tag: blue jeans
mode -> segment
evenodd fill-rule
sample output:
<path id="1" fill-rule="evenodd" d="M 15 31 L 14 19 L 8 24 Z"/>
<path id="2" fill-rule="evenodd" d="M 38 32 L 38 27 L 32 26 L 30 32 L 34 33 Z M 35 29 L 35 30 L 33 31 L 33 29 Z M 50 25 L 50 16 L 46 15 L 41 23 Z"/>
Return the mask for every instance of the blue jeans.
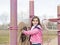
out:
<path id="1" fill-rule="evenodd" d="M 34 45 L 42 45 L 39 43 L 37 44 L 31 44 Z"/>

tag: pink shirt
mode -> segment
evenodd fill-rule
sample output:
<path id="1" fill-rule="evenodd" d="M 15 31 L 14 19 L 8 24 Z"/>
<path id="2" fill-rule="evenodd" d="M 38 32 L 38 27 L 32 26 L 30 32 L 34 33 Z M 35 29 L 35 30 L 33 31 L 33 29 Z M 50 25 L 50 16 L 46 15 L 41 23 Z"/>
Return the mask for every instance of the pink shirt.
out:
<path id="1" fill-rule="evenodd" d="M 33 30 L 24 31 L 22 32 L 26 35 L 31 35 L 30 40 L 32 43 L 42 43 L 42 28 L 40 26 L 40 29 L 36 28 L 32 29 Z"/>

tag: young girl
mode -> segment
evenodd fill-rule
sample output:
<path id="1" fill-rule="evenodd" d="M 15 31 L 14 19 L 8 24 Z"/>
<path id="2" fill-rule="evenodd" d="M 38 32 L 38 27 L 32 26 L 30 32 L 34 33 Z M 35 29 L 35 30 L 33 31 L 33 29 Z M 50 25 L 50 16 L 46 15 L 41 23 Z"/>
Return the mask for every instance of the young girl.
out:
<path id="1" fill-rule="evenodd" d="M 36 16 L 35 15 L 32 19 L 31 24 L 31 30 L 26 30 L 28 31 L 23 30 L 22 33 L 24 33 L 26 35 L 30 35 L 30 41 L 32 44 L 33 45 L 42 45 L 42 26 L 41 26 L 39 18 Z"/>

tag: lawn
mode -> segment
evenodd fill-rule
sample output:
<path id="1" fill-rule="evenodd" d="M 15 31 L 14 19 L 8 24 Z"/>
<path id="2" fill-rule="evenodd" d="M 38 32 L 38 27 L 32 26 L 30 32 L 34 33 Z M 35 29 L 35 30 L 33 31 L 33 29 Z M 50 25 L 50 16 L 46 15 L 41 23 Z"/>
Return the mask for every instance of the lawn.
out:
<path id="1" fill-rule="evenodd" d="M 8 43 L 9 45 L 9 30 L 0 30 L 0 44 L 4 44 Z M 55 32 L 48 32 L 48 34 L 45 30 L 45 33 L 43 35 L 43 41 L 45 42 L 49 39 L 53 39 L 57 36 Z M 53 35 L 51 34 L 54 33 Z"/>
<path id="2" fill-rule="evenodd" d="M 4 44 L 2 43 L 6 44 L 4 43 L 9 43 L 9 31 L 7 30 L 0 30 L 0 44 Z"/>
<path id="3" fill-rule="evenodd" d="M 9 36 L 7 35 L 0 35 L 0 43 L 8 43 L 9 41 Z"/>

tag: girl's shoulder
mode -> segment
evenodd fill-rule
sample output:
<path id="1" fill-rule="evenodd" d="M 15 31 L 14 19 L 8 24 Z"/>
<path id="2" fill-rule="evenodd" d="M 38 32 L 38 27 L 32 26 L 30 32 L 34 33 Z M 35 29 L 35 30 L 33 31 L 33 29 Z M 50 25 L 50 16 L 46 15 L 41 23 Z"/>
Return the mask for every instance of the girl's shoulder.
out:
<path id="1" fill-rule="evenodd" d="M 40 25 L 36 25 L 38 26 L 35 26 L 35 28 L 42 30 L 42 27 Z"/>

